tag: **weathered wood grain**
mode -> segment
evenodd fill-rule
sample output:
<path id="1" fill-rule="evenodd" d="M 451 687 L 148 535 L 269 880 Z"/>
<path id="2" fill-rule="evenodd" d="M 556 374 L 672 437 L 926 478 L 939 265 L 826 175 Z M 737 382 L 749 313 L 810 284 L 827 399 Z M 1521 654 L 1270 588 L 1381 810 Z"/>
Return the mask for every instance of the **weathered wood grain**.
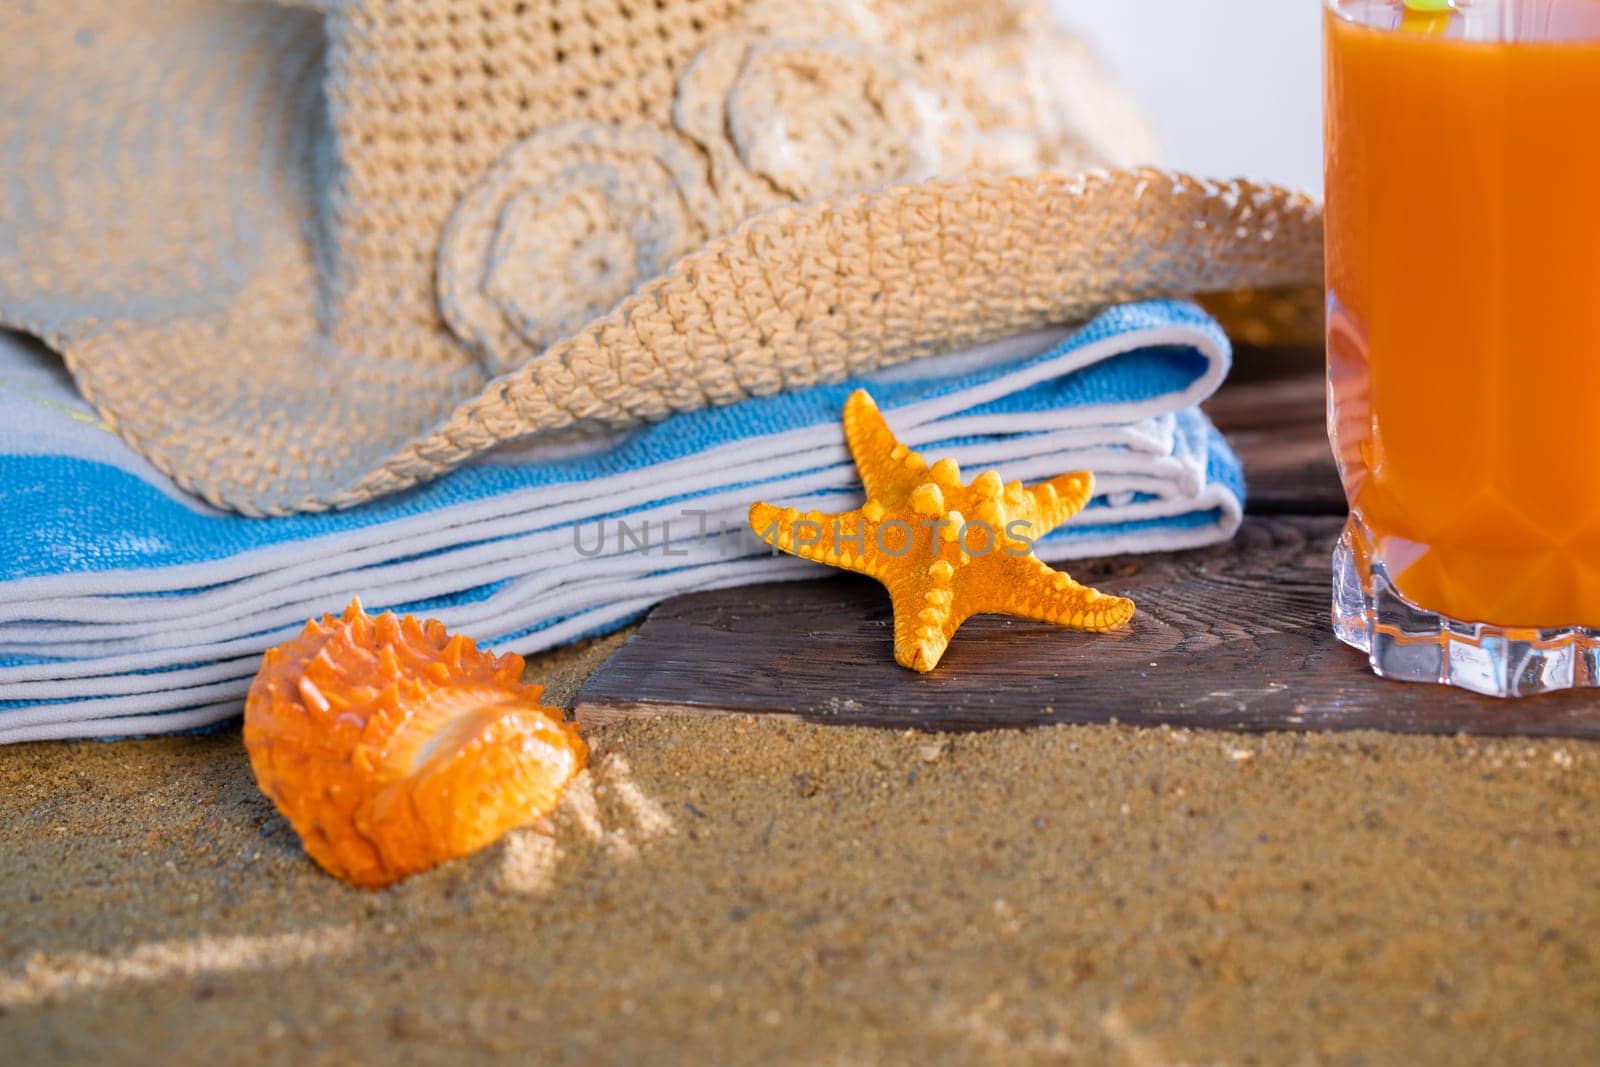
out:
<path id="1" fill-rule="evenodd" d="M 1340 520 L 1329 517 L 1252 518 L 1230 545 L 1183 553 L 1124 557 L 1076 566 L 1073 573 L 1107 591 L 1133 596 L 1142 609 L 1130 631 L 1097 637 L 1002 617 L 975 618 L 960 631 L 938 671 L 922 677 L 893 664 L 888 597 L 872 582 L 850 579 L 756 587 L 683 597 L 660 606 L 634 637 L 582 688 L 576 704 L 579 721 L 590 725 L 640 713 L 757 713 L 828 723 L 956 731 L 1068 722 L 1178 725 L 1241 730 L 1378 728 L 1405 732 L 1523 734 L 1600 738 L 1600 702 L 1594 695 L 1566 694 L 1523 701 L 1499 701 L 1448 688 L 1383 682 L 1370 674 L 1362 656 L 1337 643 L 1329 629 L 1329 557 Z"/>

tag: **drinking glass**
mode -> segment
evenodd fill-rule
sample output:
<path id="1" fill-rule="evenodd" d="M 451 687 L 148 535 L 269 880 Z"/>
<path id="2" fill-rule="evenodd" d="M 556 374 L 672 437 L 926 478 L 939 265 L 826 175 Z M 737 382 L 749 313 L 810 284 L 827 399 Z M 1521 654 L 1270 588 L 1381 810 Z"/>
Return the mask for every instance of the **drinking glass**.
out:
<path id="1" fill-rule="evenodd" d="M 1459 0 L 1451 11 L 1412 11 L 1398 0 L 1326 0 L 1324 13 L 1329 429 L 1351 513 L 1334 559 L 1333 618 L 1338 637 L 1366 653 L 1377 674 L 1509 696 L 1600 684 L 1600 0 Z"/>

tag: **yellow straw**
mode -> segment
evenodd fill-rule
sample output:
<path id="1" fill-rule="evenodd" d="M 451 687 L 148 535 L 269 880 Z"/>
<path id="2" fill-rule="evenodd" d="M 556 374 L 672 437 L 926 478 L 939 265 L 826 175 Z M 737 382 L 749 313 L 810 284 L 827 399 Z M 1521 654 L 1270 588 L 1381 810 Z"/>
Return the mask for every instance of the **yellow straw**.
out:
<path id="1" fill-rule="evenodd" d="M 1449 27 L 1455 8 L 1455 0 L 1404 0 L 1405 9 L 1402 18 L 1400 28 L 1403 32 L 1407 32 L 1428 35 L 1438 35 L 1444 33 Z"/>

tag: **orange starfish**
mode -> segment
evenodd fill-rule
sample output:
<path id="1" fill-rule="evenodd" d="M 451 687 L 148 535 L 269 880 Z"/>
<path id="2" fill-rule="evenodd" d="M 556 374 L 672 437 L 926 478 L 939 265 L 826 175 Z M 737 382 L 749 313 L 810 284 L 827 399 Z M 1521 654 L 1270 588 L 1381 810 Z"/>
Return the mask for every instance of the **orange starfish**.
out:
<path id="1" fill-rule="evenodd" d="M 1085 471 L 1066 474 L 1031 488 L 1016 482 L 1004 485 L 998 472 L 986 471 L 964 486 L 958 465 L 948 457 L 931 465 L 895 438 L 870 395 L 859 389 L 847 400 L 843 419 L 845 434 L 869 500 L 859 509 L 835 515 L 754 504 L 748 517 L 758 536 L 783 552 L 872 577 L 888 589 L 894 608 L 896 661 L 922 673 L 935 668 L 959 626 L 974 614 L 1006 614 L 1100 633 L 1124 625 L 1136 610 L 1129 599 L 1103 595 L 1032 557 L 1033 544 L 1079 512 L 1093 496 L 1093 475 Z"/>

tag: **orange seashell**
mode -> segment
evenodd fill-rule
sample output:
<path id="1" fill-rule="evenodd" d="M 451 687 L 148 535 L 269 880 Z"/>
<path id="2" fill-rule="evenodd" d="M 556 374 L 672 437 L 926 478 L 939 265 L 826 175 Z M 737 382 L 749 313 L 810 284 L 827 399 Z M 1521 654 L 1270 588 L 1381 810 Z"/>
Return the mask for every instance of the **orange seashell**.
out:
<path id="1" fill-rule="evenodd" d="M 311 857 L 327 871 L 354 885 L 376 889 L 488 845 L 508 831 L 552 811 L 570 779 L 587 763 L 587 747 L 574 726 L 563 722 L 561 712 L 541 707 L 542 686 L 522 684 L 523 658 L 480 652 L 470 638 L 449 634 L 438 621 L 366 615 L 357 600 L 341 616 L 309 621 L 300 636 L 267 652 L 247 698 L 243 736 L 259 786 L 294 827 Z"/>

